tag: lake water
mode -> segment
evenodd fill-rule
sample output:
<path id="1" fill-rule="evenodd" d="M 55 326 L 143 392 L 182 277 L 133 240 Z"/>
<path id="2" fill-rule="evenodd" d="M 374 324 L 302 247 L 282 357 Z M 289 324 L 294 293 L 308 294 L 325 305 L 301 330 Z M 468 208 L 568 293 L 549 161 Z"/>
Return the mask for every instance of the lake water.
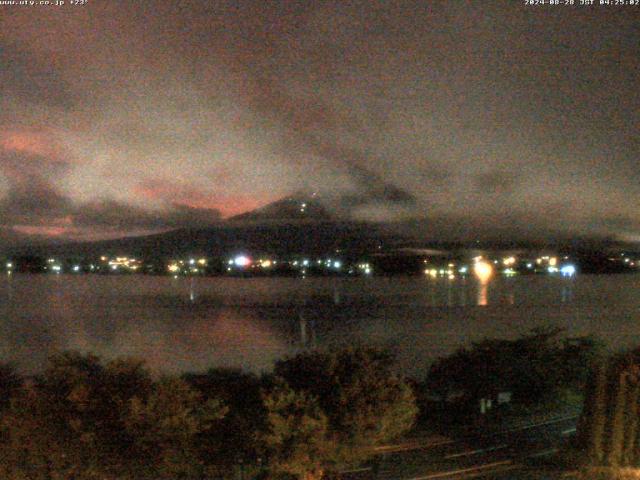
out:
<path id="1" fill-rule="evenodd" d="M 275 360 L 304 348 L 361 343 L 389 346 L 398 352 L 398 368 L 409 375 L 423 376 L 432 360 L 482 337 L 513 337 L 541 324 L 565 327 L 569 335 L 597 334 L 612 348 L 640 345 L 640 275 L 581 275 L 571 278 L 536 276 L 497 277 L 483 285 L 473 277 L 453 279 L 424 277 L 408 278 L 182 278 L 139 276 L 14 275 L 0 277 L 0 361 L 11 361 L 27 374 L 39 370 L 47 356 L 60 349 L 91 351 L 103 357 L 133 356 L 145 359 L 152 369 L 172 372 L 205 370 L 210 367 L 242 367 L 255 371 L 269 370 Z"/>

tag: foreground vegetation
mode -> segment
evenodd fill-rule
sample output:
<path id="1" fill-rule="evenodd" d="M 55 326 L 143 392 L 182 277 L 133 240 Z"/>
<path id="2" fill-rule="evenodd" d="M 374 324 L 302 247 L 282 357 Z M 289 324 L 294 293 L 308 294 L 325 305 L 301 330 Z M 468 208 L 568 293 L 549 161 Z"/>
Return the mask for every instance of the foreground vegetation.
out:
<path id="1" fill-rule="evenodd" d="M 640 348 L 599 361 L 593 368 L 586 390 L 584 407 L 578 428 L 578 433 L 576 447 L 581 450 L 589 463 L 597 467 L 628 468 L 636 468 L 640 466 Z"/>
<path id="2" fill-rule="evenodd" d="M 372 454 L 374 447 L 412 428 L 417 410 L 413 392 L 407 384 L 392 373 L 393 358 L 386 352 L 371 348 L 351 348 L 334 353 L 305 353 L 278 363 L 273 375 L 258 377 L 240 372 L 214 370 L 202 375 L 152 378 L 142 362 L 122 359 L 104 363 L 94 356 L 68 352 L 53 356 L 43 373 L 27 382 L 5 366 L 0 371 L 0 453 L 0 479 L 43 479 L 110 480 L 231 478 L 240 470 L 241 476 L 260 476 L 264 478 L 320 478 L 340 468 L 363 461 Z"/>
<path id="3" fill-rule="evenodd" d="M 486 339 L 461 348 L 449 356 L 441 358 L 432 364 L 424 382 L 418 391 L 422 422 L 432 425 L 442 424 L 446 429 L 456 422 L 466 424 L 475 420 L 500 419 L 505 417 L 547 412 L 566 407 L 580 410 L 583 390 L 593 364 L 603 353 L 603 346 L 592 337 L 567 338 L 559 328 L 537 328 L 514 339 Z M 489 407 L 480 415 L 480 404 L 483 399 L 491 402 Z"/>
<path id="4" fill-rule="evenodd" d="M 559 400 L 571 396 L 581 402 L 584 385 L 589 378 L 586 413 L 580 431 L 584 443 L 569 464 L 604 466 L 587 460 L 581 453 L 611 437 L 626 439 L 632 433 L 601 426 L 607 419 L 624 420 L 633 432 L 640 430 L 630 408 L 640 389 L 627 385 L 623 398 L 617 376 L 625 367 L 611 367 L 609 387 L 589 372 L 602 356 L 599 344 L 590 338 L 565 339 L 559 329 L 537 329 L 513 340 L 490 339 L 475 343 L 433 363 L 424 381 L 409 381 L 394 374 L 394 356 L 387 351 L 368 347 L 353 347 L 333 352 L 311 351 L 277 362 L 271 374 L 259 376 L 237 370 L 214 369 L 202 374 L 153 377 L 140 360 L 120 359 L 105 362 L 92 355 L 69 351 L 52 356 L 40 376 L 24 379 L 8 366 L 0 366 L 0 478 L 10 480 L 112 480 L 245 478 L 309 480 L 334 477 L 340 470 L 356 467 L 371 458 L 376 447 L 402 436 L 415 426 L 455 433 L 455 425 L 487 427 L 489 422 L 539 409 L 552 410 Z M 480 399 L 495 401 L 492 409 L 480 412 L 477 407 Z M 611 395 L 593 394 L 594 390 L 613 389 Z M 612 399 L 611 406 L 603 406 L 604 398 Z M 588 412 L 601 412 L 594 421 Z M 498 401 L 507 392 L 508 402 Z M 613 457 L 601 454 L 600 459 Z"/>

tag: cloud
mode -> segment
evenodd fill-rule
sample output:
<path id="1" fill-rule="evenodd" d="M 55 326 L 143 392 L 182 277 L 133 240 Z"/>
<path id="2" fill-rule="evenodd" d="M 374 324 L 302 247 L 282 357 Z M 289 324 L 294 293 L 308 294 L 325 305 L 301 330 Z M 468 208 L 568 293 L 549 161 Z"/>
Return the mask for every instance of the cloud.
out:
<path id="1" fill-rule="evenodd" d="M 584 232 L 609 228 L 612 234 L 636 235 L 640 194 L 637 164 L 638 139 L 634 129 L 640 119 L 640 94 L 633 81 L 640 55 L 632 18 L 620 9 L 572 9 L 550 12 L 504 1 L 476 8 L 454 3 L 400 2 L 248 2 L 241 7 L 233 1 L 205 2 L 191 1 L 149 7 L 143 2 L 130 2 L 125 6 L 99 2 L 86 9 L 15 9 L 0 18 L 0 195 L 6 219 L 25 225 L 31 211 L 33 226 L 59 228 L 66 217 L 82 224 L 82 235 L 97 229 L 133 230 L 195 224 L 234 215 L 301 190 L 318 191 L 328 200 L 326 207 L 351 218 L 391 221 L 416 217 L 461 218 L 469 225 L 520 235 L 521 227 L 509 219 L 519 211 L 537 233 L 577 227 Z M 631 218 L 629 226 L 601 222 L 617 215 Z M 30 184 L 41 210 L 27 197 Z"/>
<path id="2" fill-rule="evenodd" d="M 149 232 L 180 228 L 200 228 L 212 225 L 220 220 L 220 213 L 217 209 L 187 205 L 178 201 L 164 201 L 153 208 L 139 207 L 112 199 L 96 199 L 86 202 L 77 202 L 62 192 L 48 179 L 57 177 L 67 167 L 59 162 L 50 162 L 43 158 L 29 153 L 11 152 L 0 156 L 0 172 L 4 172 L 8 181 L 8 187 L 4 196 L 0 198 L 0 227 L 7 229 L 14 227 L 16 231 L 28 234 L 80 237 L 87 235 L 94 239 L 103 236 L 123 235 L 132 232 Z"/>
<path id="3" fill-rule="evenodd" d="M 220 220 L 220 214 L 216 209 L 196 208 L 180 204 L 169 204 L 165 208 L 155 211 L 134 207 L 111 200 L 102 200 L 80 205 L 76 209 L 73 219 L 74 225 L 81 227 L 95 227 L 125 231 L 129 229 L 136 230 L 165 230 L 175 228 L 200 228 L 212 225 Z"/>
<path id="4" fill-rule="evenodd" d="M 47 62 L 42 62 L 27 50 L 21 47 L 21 43 L 5 39 L 0 39 L 0 65 L 4 68 L 0 68 L 0 81 L 5 95 L 23 100 L 30 104 L 41 105 L 54 108 L 71 108 L 75 100 L 71 86 L 63 74 L 56 69 L 54 64 Z"/>
<path id="5" fill-rule="evenodd" d="M 513 171 L 494 170 L 476 175 L 474 182 L 478 191 L 488 194 L 507 194 L 514 191 L 522 180 L 519 173 Z"/>

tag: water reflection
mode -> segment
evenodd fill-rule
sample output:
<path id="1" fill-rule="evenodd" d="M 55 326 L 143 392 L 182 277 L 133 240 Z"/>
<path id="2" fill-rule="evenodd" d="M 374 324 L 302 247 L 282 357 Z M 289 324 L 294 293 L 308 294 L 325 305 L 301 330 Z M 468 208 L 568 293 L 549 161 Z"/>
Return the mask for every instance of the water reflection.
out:
<path id="1" fill-rule="evenodd" d="M 573 292 L 572 283 L 569 283 L 565 282 L 562 287 L 561 294 L 561 301 L 562 303 L 566 303 L 571 301 L 573 297 Z"/>
<path id="2" fill-rule="evenodd" d="M 180 278 L 163 277 L 35 276 L 17 275 L 0 278 L 0 361 L 13 361 L 26 372 L 40 367 L 47 356 L 58 349 L 91 350 L 102 356 L 131 355 L 146 359 L 152 368 L 174 371 L 206 369 L 211 366 L 240 366 L 254 370 L 269 369 L 275 359 L 308 348 L 325 348 L 357 342 L 396 346 L 402 370 L 422 376 L 432 359 L 475 339 L 519 332 L 546 322 L 567 328 L 571 335 L 595 333 L 611 344 L 640 345 L 640 276 L 579 276 L 570 279 L 532 276 L 505 278 L 496 275 L 484 283 L 473 277 L 452 279 L 440 278 L 292 279 Z"/>
<path id="3" fill-rule="evenodd" d="M 478 282 L 478 295 L 477 304 L 483 307 L 489 303 L 489 298 L 488 294 L 489 290 L 489 282 L 488 280 L 484 282 L 482 281 Z"/>
<path id="4" fill-rule="evenodd" d="M 314 348 L 317 346 L 316 340 L 316 336 L 315 321 L 313 320 L 308 321 L 306 317 L 305 313 L 301 312 L 299 315 L 299 331 L 300 329 L 299 347 L 303 349 Z"/>
<path id="5" fill-rule="evenodd" d="M 477 305 L 482 306 L 486 306 L 488 303 L 488 285 L 494 273 L 493 265 L 491 263 L 484 261 L 480 258 L 476 262 L 474 266 L 474 273 L 479 282 L 477 300 Z"/>
<path id="6" fill-rule="evenodd" d="M 195 300 L 195 286 L 194 288 L 195 283 L 195 279 L 196 278 L 192 277 L 190 279 L 189 298 L 191 302 L 194 302 Z"/>
<path id="7" fill-rule="evenodd" d="M 338 279 L 334 279 L 333 288 L 333 301 L 334 305 L 339 305 L 341 300 L 341 295 L 340 284 Z"/>
<path id="8" fill-rule="evenodd" d="M 455 305 L 456 304 L 454 300 L 454 294 L 453 287 L 451 279 L 447 282 L 447 306 L 451 307 Z"/>
<path id="9" fill-rule="evenodd" d="M 506 302 L 506 303 L 510 305 L 514 305 L 515 301 L 515 294 L 512 292 L 507 292 L 505 296 Z"/>

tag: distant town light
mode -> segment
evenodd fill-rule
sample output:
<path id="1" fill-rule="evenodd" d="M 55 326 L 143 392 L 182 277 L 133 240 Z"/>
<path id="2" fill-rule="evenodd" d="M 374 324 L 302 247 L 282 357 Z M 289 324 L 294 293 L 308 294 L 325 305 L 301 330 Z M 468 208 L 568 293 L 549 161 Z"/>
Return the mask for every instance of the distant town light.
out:
<path id="1" fill-rule="evenodd" d="M 333 268 L 340 269 L 342 265 L 343 264 L 339 261 L 335 261 L 333 265 L 335 267 Z"/>
<path id="2" fill-rule="evenodd" d="M 248 266 L 251 262 L 250 258 L 244 255 L 240 255 L 236 257 L 235 256 L 234 263 L 235 265 L 240 267 L 244 267 Z"/>
<path id="3" fill-rule="evenodd" d="M 575 275 L 576 271 L 576 269 L 574 265 L 564 265 L 560 270 L 561 274 L 564 276 L 571 276 Z"/>
<path id="4" fill-rule="evenodd" d="M 482 283 L 486 282 L 490 279 L 493 274 L 493 266 L 489 263 L 485 261 L 477 261 L 474 266 L 474 273 Z"/>
<path id="5" fill-rule="evenodd" d="M 74 273 L 75 272 L 79 272 L 80 271 L 80 267 L 79 265 L 75 265 L 73 268 Z"/>
<path id="6" fill-rule="evenodd" d="M 13 263 L 10 262 L 6 264 L 6 267 L 9 269 L 13 268 Z"/>
<path id="7" fill-rule="evenodd" d="M 508 257 L 503 259 L 503 264 L 506 266 L 510 266 L 515 264 L 516 260 L 517 259 L 513 256 Z"/>

